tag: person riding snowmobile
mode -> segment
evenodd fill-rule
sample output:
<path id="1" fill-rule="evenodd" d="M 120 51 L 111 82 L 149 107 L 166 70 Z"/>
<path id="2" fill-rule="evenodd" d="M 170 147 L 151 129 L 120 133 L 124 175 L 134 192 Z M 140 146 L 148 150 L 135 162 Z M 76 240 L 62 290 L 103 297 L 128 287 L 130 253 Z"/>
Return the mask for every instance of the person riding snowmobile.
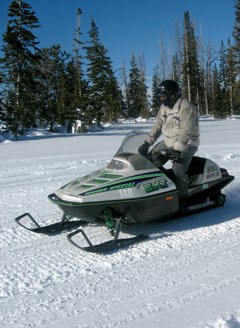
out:
<path id="1" fill-rule="evenodd" d="M 200 141 L 199 123 L 198 112 L 194 105 L 189 101 L 181 96 L 181 92 L 178 83 L 172 80 L 164 80 L 159 86 L 161 105 L 154 124 L 144 144 L 139 147 L 138 152 L 142 155 L 149 158 L 157 167 L 164 165 L 168 159 L 163 159 L 161 155 L 161 151 L 166 151 L 168 157 L 172 162 L 172 169 L 175 176 L 176 187 L 178 188 L 180 201 L 184 201 L 188 194 L 188 178 L 186 173 L 193 156 L 198 149 Z M 161 134 L 164 138 L 148 153 L 149 147 L 154 144 Z"/>

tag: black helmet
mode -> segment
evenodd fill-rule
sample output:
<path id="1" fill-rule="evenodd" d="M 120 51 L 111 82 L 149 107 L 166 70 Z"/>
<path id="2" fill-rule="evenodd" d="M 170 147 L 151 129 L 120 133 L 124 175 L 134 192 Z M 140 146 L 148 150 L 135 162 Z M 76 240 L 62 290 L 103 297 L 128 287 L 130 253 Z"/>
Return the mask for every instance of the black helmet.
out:
<path id="1" fill-rule="evenodd" d="M 164 105 L 165 105 L 171 108 L 173 107 L 177 99 L 178 99 L 181 94 L 180 89 L 178 83 L 172 80 L 164 80 L 164 81 L 160 83 L 159 88 L 160 97 Z"/>

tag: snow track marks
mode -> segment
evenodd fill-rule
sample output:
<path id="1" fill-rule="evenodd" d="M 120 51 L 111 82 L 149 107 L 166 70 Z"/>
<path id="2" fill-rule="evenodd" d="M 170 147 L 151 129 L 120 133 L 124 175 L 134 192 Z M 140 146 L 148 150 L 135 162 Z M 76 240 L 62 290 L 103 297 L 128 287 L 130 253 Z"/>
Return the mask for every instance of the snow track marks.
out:
<path id="1" fill-rule="evenodd" d="M 211 157 L 235 174 L 236 180 L 226 189 L 228 193 L 225 208 L 220 208 L 162 224 L 152 224 L 137 228 L 130 228 L 130 232 L 150 234 L 150 239 L 133 246 L 105 256 L 82 252 L 68 243 L 65 233 L 52 237 L 34 234 L 19 227 L 13 219 L 27 210 L 43 224 L 56 222 L 61 216 L 60 211 L 47 200 L 47 195 L 66 182 L 103 166 L 109 161 L 110 155 L 88 154 L 86 158 L 75 155 L 63 157 L 57 156 L 10 160 L 0 163 L 0 210 L 1 214 L 0 229 L 0 316 L 1 328 L 112 328 L 157 327 L 180 328 L 206 328 L 218 314 L 227 315 L 227 311 L 236 310 L 236 316 L 230 317 L 229 322 L 238 323 L 237 314 L 240 307 L 240 242 L 239 191 L 240 176 L 239 172 L 240 162 L 239 152 L 233 145 L 231 151 L 212 152 L 215 146 L 210 147 Z M 106 236 L 104 228 L 90 225 L 84 228 L 90 237 L 97 241 Z M 204 148 L 208 153 L 208 145 Z"/>

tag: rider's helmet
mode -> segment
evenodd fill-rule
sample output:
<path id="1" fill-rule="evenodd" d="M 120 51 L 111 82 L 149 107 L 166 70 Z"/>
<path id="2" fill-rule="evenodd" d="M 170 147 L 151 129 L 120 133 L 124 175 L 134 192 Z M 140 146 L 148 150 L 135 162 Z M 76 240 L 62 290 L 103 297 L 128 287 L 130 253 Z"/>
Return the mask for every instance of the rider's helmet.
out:
<path id="1" fill-rule="evenodd" d="M 164 81 L 160 83 L 159 88 L 160 98 L 161 100 L 164 105 L 169 107 L 172 108 L 179 97 L 180 97 L 181 93 L 178 83 L 172 80 L 164 80 Z"/>

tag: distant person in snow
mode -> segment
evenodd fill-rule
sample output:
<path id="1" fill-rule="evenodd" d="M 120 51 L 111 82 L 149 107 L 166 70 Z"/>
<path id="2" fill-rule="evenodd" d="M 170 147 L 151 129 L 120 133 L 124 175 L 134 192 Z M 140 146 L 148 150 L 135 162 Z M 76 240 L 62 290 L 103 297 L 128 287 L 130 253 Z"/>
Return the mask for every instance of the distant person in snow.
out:
<path id="1" fill-rule="evenodd" d="M 140 146 L 138 152 L 145 157 L 149 156 L 153 163 L 158 167 L 162 166 L 169 159 L 163 160 L 160 152 L 165 151 L 172 163 L 172 169 L 176 179 L 176 185 L 179 191 L 179 200 L 182 201 L 188 196 L 188 178 L 186 174 L 190 163 L 199 146 L 199 124 L 198 113 L 195 107 L 186 99 L 181 96 L 181 92 L 178 83 L 172 80 L 165 80 L 159 85 L 160 91 L 161 105 L 154 124 L 144 144 Z M 164 138 L 154 147 L 150 153 L 148 153 L 149 147 L 154 144 L 161 134 Z"/>

